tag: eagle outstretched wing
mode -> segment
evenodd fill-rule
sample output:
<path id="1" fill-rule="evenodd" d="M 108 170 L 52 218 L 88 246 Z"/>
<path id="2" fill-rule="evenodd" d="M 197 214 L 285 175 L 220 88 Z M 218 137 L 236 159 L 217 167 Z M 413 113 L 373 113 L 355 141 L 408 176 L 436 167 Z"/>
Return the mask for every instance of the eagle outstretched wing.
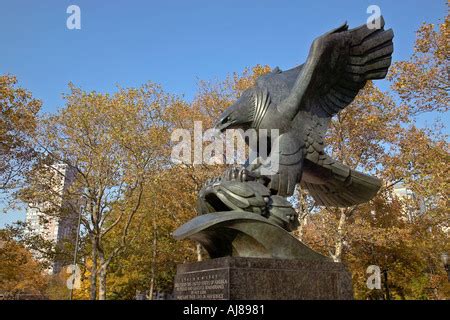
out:
<path id="1" fill-rule="evenodd" d="M 381 180 L 353 170 L 337 161 L 330 158 L 323 152 L 324 146 L 323 139 L 329 119 L 350 104 L 369 79 L 384 79 L 391 63 L 391 57 L 393 50 L 393 30 L 384 30 L 384 19 L 380 17 L 380 29 L 370 29 L 366 24 L 349 31 L 347 23 L 316 39 L 313 43 L 306 62 L 299 71 L 298 76 L 288 96 L 278 104 L 277 111 L 293 120 L 294 125 L 289 132 L 280 137 L 279 159 L 280 159 L 279 171 L 271 177 L 270 187 L 279 195 L 287 196 L 293 194 L 295 184 L 301 181 L 303 187 L 307 188 L 318 204 L 329 206 L 349 206 L 368 201 L 376 194 L 381 185 Z M 311 117 L 307 127 L 312 127 L 305 131 L 305 123 L 301 122 L 302 131 L 306 134 L 304 142 L 296 136 L 295 117 L 301 111 L 300 118 Z M 303 176 L 299 173 L 303 170 Z"/>
<path id="2" fill-rule="evenodd" d="M 385 78 L 391 63 L 391 57 L 393 50 L 393 29 L 384 30 L 384 18 L 380 17 L 378 29 L 371 29 L 365 24 L 357 28 L 348 30 L 348 26 L 346 23 L 338 28 L 329 32 L 314 40 L 307 60 L 299 74 L 290 94 L 285 100 L 278 105 L 279 112 L 290 115 L 292 119 L 301 110 L 308 111 L 320 117 L 331 117 L 351 103 L 359 92 L 364 86 L 367 80 Z"/>

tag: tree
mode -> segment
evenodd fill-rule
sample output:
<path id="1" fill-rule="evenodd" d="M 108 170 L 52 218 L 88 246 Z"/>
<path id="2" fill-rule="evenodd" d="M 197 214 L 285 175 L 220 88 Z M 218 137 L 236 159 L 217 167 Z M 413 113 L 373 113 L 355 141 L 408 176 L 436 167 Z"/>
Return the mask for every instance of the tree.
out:
<path id="1" fill-rule="evenodd" d="M 0 75 L 0 191 L 7 191 L 17 188 L 25 173 L 33 162 L 36 155 L 30 142 L 29 136 L 33 133 L 36 128 L 36 118 L 41 106 L 41 101 L 34 99 L 29 91 L 17 86 L 17 78 L 11 75 Z"/>
<path id="2" fill-rule="evenodd" d="M 159 86 L 150 83 L 136 89 L 120 89 L 113 95 L 92 92 L 88 93 L 72 85 L 70 94 L 65 96 L 68 105 L 55 115 L 51 115 L 42 119 L 35 142 L 46 157 L 45 161 L 37 169 L 49 168 L 59 171 L 54 163 L 64 163 L 76 173 L 73 180 L 63 195 L 69 199 L 65 214 L 77 215 L 80 209 L 80 204 L 84 206 L 81 222 L 90 242 L 91 280 L 91 300 L 97 297 L 97 279 L 99 299 L 106 299 L 106 276 L 111 263 L 127 246 L 132 237 L 129 233 L 129 229 L 142 203 L 144 181 L 162 169 L 168 160 L 168 150 L 159 142 L 168 140 L 168 132 L 161 120 L 162 110 L 175 100 L 163 92 Z M 49 201 L 49 194 L 55 193 L 51 183 L 31 181 L 29 188 L 23 190 L 21 197 L 28 202 L 41 202 Z M 105 247 L 105 240 L 113 231 L 117 239 L 114 247 Z M 48 206 L 47 215 L 60 215 L 65 213 L 54 210 L 59 206 Z M 60 171 L 61 176 L 67 174 Z M 56 193 L 55 201 L 59 198 Z"/>
<path id="3" fill-rule="evenodd" d="M 448 61 L 444 61 L 446 22 L 440 26 L 440 32 L 434 31 L 432 25 L 424 24 L 419 31 L 415 52 L 410 61 L 395 63 L 389 78 L 394 81 L 392 87 L 398 95 L 398 102 L 388 94 L 377 89 L 371 83 L 361 92 L 353 104 L 340 113 L 332 122 L 328 140 L 332 156 L 353 167 L 357 167 L 383 178 L 385 183 L 378 195 L 369 203 L 346 209 L 324 208 L 314 209 L 317 214 L 309 215 L 303 240 L 325 254 L 329 255 L 336 261 L 345 261 L 350 267 L 353 275 L 356 298 L 414 299 L 449 297 L 444 271 L 439 260 L 440 253 L 448 251 L 448 185 L 447 172 L 449 153 L 446 137 L 433 128 L 420 128 L 416 125 L 417 117 L 424 112 L 446 110 L 449 104 L 448 93 L 442 71 L 448 67 Z M 379 265 L 383 273 L 383 288 L 381 292 L 367 290 L 365 283 L 367 266 Z M 399 197 L 392 189 L 400 183 L 409 189 L 413 197 Z"/>
<path id="4" fill-rule="evenodd" d="M 154 292 L 171 292 L 173 279 L 177 263 L 182 263 L 189 260 L 193 260 L 195 255 L 195 247 L 189 242 L 179 242 L 174 239 L 171 234 L 177 227 L 195 215 L 195 195 L 187 191 L 189 187 L 190 180 L 182 178 L 181 169 L 166 169 L 153 179 L 146 181 L 142 200 L 143 206 L 138 215 L 137 223 L 131 226 L 130 232 L 138 235 L 128 249 L 112 264 L 108 285 L 110 289 L 108 295 L 112 298 L 129 299 L 134 298 L 137 291 L 146 292 L 151 299 Z M 116 237 L 112 236 L 109 241 L 114 242 Z M 177 177 L 176 184 L 172 177 Z"/>
<path id="5" fill-rule="evenodd" d="M 22 245 L 15 241 L 11 233 L 7 230 L 0 230 L 0 292 L 7 298 L 14 299 L 16 295 L 23 294 L 31 294 L 44 297 L 48 279 L 45 275 L 45 268 L 37 261 L 33 258 L 31 253 Z"/>
<path id="6" fill-rule="evenodd" d="M 411 113 L 417 114 L 425 112 L 434 111 L 443 112 L 448 111 L 449 106 L 448 99 L 448 94 L 450 87 L 448 73 L 450 64 L 448 54 L 448 31 L 450 19 L 450 15 L 447 15 L 444 22 L 437 26 L 429 23 L 423 23 L 417 32 L 417 37 L 414 49 L 414 53 L 408 61 L 400 61 L 392 65 L 390 72 L 389 79 L 393 81 L 392 89 L 397 92 L 402 102 L 407 105 Z"/>

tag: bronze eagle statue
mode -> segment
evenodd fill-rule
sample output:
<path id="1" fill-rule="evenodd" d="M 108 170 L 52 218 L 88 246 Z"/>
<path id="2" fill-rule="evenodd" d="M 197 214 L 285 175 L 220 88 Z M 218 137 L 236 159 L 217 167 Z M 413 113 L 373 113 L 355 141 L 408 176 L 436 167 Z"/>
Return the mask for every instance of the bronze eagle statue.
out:
<path id="1" fill-rule="evenodd" d="M 220 131 L 235 128 L 246 130 L 251 128 L 270 135 L 262 138 L 259 134 L 259 142 L 269 140 L 270 150 L 256 149 L 259 158 L 276 159 L 277 165 L 275 171 L 270 161 L 249 162 L 245 165 L 228 168 L 221 176 L 207 181 L 198 194 L 198 216 L 178 228 L 173 235 L 176 239 L 188 238 L 199 242 L 212 258 L 227 256 L 291 259 L 327 260 L 328 258 L 310 249 L 289 233 L 299 226 L 298 213 L 286 197 L 292 195 L 297 184 L 307 189 L 317 204 L 332 207 L 348 207 L 368 201 L 376 195 L 382 182 L 375 177 L 359 172 L 332 158 L 326 154 L 324 140 L 331 118 L 351 103 L 368 80 L 384 78 L 388 71 L 393 51 L 393 30 L 384 30 L 384 19 L 379 17 L 379 29 L 366 24 L 354 29 L 349 29 L 346 23 L 314 40 L 305 63 L 284 72 L 276 68 L 270 73 L 258 78 L 254 86 L 244 91 L 237 101 L 222 114 L 215 127 Z M 246 140 L 250 148 L 252 142 Z"/>
<path id="2" fill-rule="evenodd" d="M 333 159 L 325 153 L 324 137 L 332 117 L 351 103 L 368 80 L 385 78 L 391 63 L 393 48 L 393 30 L 384 30 L 384 19 L 380 17 L 379 28 L 371 28 L 366 24 L 354 29 L 349 29 L 347 23 L 315 39 L 305 63 L 292 69 L 285 71 L 276 68 L 270 73 L 259 77 L 253 87 L 246 90 L 234 104 L 224 111 L 215 127 L 221 131 L 232 128 L 249 129 L 278 129 L 278 150 L 279 168 L 277 172 L 266 176 L 266 185 L 272 195 L 284 197 L 292 195 L 298 182 L 307 189 L 318 205 L 337 207 L 346 207 L 369 201 L 379 190 L 381 183 L 379 179 L 357 171 Z M 260 177 L 265 164 L 258 166 L 247 165 L 244 169 L 244 177 Z"/>

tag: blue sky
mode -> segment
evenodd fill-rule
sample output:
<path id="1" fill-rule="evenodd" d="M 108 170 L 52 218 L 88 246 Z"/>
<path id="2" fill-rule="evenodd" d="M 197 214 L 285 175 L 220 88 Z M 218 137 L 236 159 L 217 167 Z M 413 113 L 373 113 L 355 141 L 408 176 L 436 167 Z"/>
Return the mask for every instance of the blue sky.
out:
<path id="1" fill-rule="evenodd" d="M 67 91 L 67 85 L 70 81 L 86 90 L 113 92 L 116 86 L 138 86 L 149 80 L 162 84 L 167 91 L 193 99 L 199 79 L 208 80 L 223 79 L 228 74 L 259 63 L 286 69 L 301 63 L 305 60 L 311 41 L 317 36 L 347 21 L 352 28 L 364 23 L 368 16 L 367 7 L 372 4 L 378 5 L 386 21 L 386 27 L 394 29 L 394 61 L 406 59 L 411 55 L 415 36 L 415 32 L 422 22 L 438 22 L 445 16 L 447 9 L 446 0 L 399 1 L 361 0 L 357 1 L 327 0 L 292 1 L 282 0 L 231 0 L 145 1 L 129 0 L 101 1 L 97 0 L 11 1 L 2 0 L 0 4 L 0 24 L 1 36 L 0 59 L 0 74 L 9 73 L 17 76 L 21 85 L 29 90 L 44 103 L 43 112 L 53 112 L 63 105 L 61 94 Z M 72 4 L 78 5 L 81 10 L 81 30 L 66 29 L 67 7 Z M 0 226 L 23 217 L 23 212 L 5 215 L 0 213 Z"/>

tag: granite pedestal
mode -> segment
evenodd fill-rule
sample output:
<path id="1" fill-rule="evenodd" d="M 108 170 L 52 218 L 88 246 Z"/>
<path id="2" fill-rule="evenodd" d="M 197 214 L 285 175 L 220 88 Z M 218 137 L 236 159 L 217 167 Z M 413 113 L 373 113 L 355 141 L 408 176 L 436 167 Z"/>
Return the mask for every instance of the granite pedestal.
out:
<path id="1" fill-rule="evenodd" d="M 175 299 L 182 300 L 290 300 L 342 299 L 346 300 L 353 299 L 351 276 L 343 264 L 329 261 L 286 260 L 282 259 L 231 257 L 223 257 L 204 261 L 178 265 L 174 290 Z"/>

